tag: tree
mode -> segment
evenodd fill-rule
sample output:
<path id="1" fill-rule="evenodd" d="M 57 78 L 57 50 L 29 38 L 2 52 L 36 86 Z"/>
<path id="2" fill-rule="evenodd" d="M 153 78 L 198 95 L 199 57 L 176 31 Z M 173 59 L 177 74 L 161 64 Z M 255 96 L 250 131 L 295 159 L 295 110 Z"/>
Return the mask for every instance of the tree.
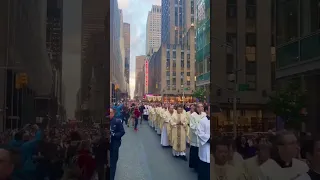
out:
<path id="1" fill-rule="evenodd" d="M 192 96 L 195 98 L 196 98 L 200 101 L 203 102 L 206 98 L 205 99 L 206 91 L 202 88 L 198 88 L 200 89 L 197 89 L 194 91 Z"/>
<path id="2" fill-rule="evenodd" d="M 305 106 L 305 91 L 303 91 L 298 83 L 291 82 L 289 85 L 277 91 L 271 96 L 270 97 L 268 104 L 269 108 L 278 116 L 282 118 L 285 122 L 285 126 L 296 129 L 300 129 L 301 128 L 301 124 L 303 121 L 303 117 L 301 114 L 301 110 L 306 107 Z"/>

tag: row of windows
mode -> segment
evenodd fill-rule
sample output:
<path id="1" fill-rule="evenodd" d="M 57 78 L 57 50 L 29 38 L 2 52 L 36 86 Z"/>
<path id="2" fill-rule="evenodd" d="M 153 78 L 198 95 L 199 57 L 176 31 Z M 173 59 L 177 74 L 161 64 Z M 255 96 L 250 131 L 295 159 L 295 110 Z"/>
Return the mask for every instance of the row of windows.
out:
<path id="1" fill-rule="evenodd" d="M 175 60 L 176 57 L 176 51 L 172 51 L 172 55 Z M 185 55 L 184 52 L 181 52 L 181 57 L 180 55 L 181 59 L 184 59 Z M 170 59 L 170 51 L 167 51 L 167 57 L 166 55 L 167 59 Z M 187 60 L 190 60 L 190 54 L 187 54 Z"/>
<path id="2" fill-rule="evenodd" d="M 180 72 L 181 79 L 182 78 L 183 78 L 185 73 L 184 72 Z M 170 71 L 166 71 L 166 76 L 170 76 Z M 176 76 L 176 72 L 174 70 L 172 73 L 173 76 Z M 191 78 L 190 77 L 190 74 L 192 73 L 188 72 L 187 73 L 187 77 Z"/>
<path id="3" fill-rule="evenodd" d="M 247 0 L 246 3 L 246 18 L 249 19 L 255 19 L 256 17 L 256 0 Z M 237 4 L 236 0 L 232 0 L 227 2 L 227 17 L 230 18 L 236 18 L 237 16 Z"/>
<path id="4" fill-rule="evenodd" d="M 170 62 L 168 59 L 166 63 L 166 68 L 169 69 L 170 69 Z M 185 66 L 185 65 L 184 61 L 181 61 L 180 66 L 182 68 L 186 67 Z M 190 61 L 187 61 L 187 67 L 188 69 L 191 68 L 191 64 Z M 176 66 L 176 62 L 173 61 L 172 63 L 172 67 L 175 68 Z"/>
<path id="5" fill-rule="evenodd" d="M 171 84 L 169 79 L 168 81 L 167 79 L 166 83 L 168 87 L 168 84 L 170 87 L 170 83 L 172 86 L 176 86 L 177 82 L 176 84 L 176 78 L 173 78 L 171 82 L 172 82 Z M 191 81 L 189 80 L 185 82 L 183 81 L 181 81 L 181 86 L 182 84 L 185 85 L 190 86 L 191 85 Z M 181 87 L 183 87 L 182 85 Z"/>

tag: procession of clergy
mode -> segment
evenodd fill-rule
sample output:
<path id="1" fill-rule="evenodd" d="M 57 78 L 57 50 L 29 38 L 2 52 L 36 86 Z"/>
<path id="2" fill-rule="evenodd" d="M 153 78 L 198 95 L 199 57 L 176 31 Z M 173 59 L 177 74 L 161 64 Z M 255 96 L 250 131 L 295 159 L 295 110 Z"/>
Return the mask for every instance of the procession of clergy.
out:
<path id="1" fill-rule="evenodd" d="M 160 144 L 164 147 L 172 147 L 172 155 L 177 158 L 180 158 L 186 161 L 189 159 L 186 157 L 187 143 L 191 145 L 190 146 L 189 167 L 197 169 L 199 180 L 203 180 L 210 179 L 210 122 L 204 110 L 203 104 L 199 103 L 196 108 L 193 104 L 187 107 L 189 111 L 187 113 L 183 105 L 177 105 L 163 104 L 165 105 L 157 104 L 147 105 L 149 112 L 149 116 L 148 121 L 150 126 L 155 130 L 157 134 L 161 135 Z M 199 166 L 202 168 L 197 168 Z"/>
<path id="2" fill-rule="evenodd" d="M 188 111 L 186 112 L 184 107 L 180 105 L 175 106 L 168 104 L 163 105 L 157 104 L 147 105 L 149 112 L 149 124 L 161 137 L 160 144 L 164 147 L 172 147 L 172 155 L 183 160 L 188 160 L 186 156 L 187 142 L 190 146 L 189 167 L 195 169 L 198 174 L 198 180 L 320 180 L 320 139 L 307 142 L 310 144 L 304 146 L 306 153 L 312 158 L 307 160 L 308 164 L 304 161 L 297 158 L 297 153 L 300 154 L 297 138 L 293 132 L 287 131 L 280 132 L 275 135 L 272 144 L 269 138 L 260 138 L 257 143 L 257 151 L 256 156 L 245 160 L 237 151 L 234 139 L 223 137 L 215 137 L 211 148 L 212 154 L 210 156 L 210 116 L 210 107 L 204 107 L 202 103 L 197 104 L 188 106 Z M 276 147 L 276 155 L 270 155 Z M 210 168 L 210 158 L 213 164 Z"/>

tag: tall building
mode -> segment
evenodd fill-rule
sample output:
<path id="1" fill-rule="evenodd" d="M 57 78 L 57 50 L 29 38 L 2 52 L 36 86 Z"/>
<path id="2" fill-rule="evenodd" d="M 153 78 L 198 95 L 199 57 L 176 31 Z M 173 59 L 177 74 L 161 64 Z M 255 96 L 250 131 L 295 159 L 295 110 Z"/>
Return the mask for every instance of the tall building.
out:
<path id="1" fill-rule="evenodd" d="M 127 89 L 127 90 L 128 96 L 130 91 L 129 88 L 130 71 L 130 24 L 128 23 L 124 23 L 123 26 L 123 34 L 124 40 L 125 56 L 125 81 Z"/>
<path id="2" fill-rule="evenodd" d="M 319 75 L 320 69 L 320 54 L 319 52 L 320 44 L 319 40 L 320 36 L 320 19 L 319 12 L 320 14 L 319 1 L 309 0 L 289 0 L 287 1 L 273 0 L 276 10 L 274 14 L 276 21 L 273 25 L 274 29 L 276 26 L 276 33 L 275 37 L 276 43 L 276 60 L 277 64 L 276 69 L 276 73 L 277 85 L 284 85 L 289 81 L 296 81 L 297 83 L 301 83 L 302 87 L 307 91 L 306 104 L 307 102 L 307 127 L 309 131 L 316 132 L 320 131 L 320 126 L 319 119 L 320 115 L 319 111 L 320 99 L 319 93 L 320 87 Z"/>
<path id="3" fill-rule="evenodd" d="M 161 24 L 161 47 L 155 55 L 150 58 L 149 65 L 149 81 L 150 85 L 148 87 L 151 94 L 159 93 L 164 96 L 164 101 L 186 102 L 192 100 L 191 96 L 195 89 L 195 34 L 194 23 L 195 19 L 194 12 L 195 5 L 193 0 L 187 1 L 163 0 L 161 5 L 162 9 Z M 153 73 L 156 63 L 157 65 L 156 59 L 161 62 L 160 66 L 160 78 L 154 77 L 159 75 Z M 154 78 L 157 82 L 151 82 Z"/>
<path id="4" fill-rule="evenodd" d="M 161 43 L 164 44 L 182 44 L 183 36 L 184 32 L 185 34 L 191 26 L 194 26 L 195 20 L 195 0 L 190 0 L 186 1 L 182 0 L 162 0 L 161 3 L 162 10 L 161 19 Z"/>
<path id="5" fill-rule="evenodd" d="M 54 83 L 52 89 L 53 87 L 51 98 L 52 103 L 51 108 L 51 122 L 54 122 L 56 120 L 63 120 L 63 112 L 64 106 L 62 96 L 62 54 L 63 32 L 63 4 L 62 0 L 47 0 L 47 25 L 46 38 L 48 55 L 50 59 L 53 69 L 53 74 L 54 74 L 53 78 Z"/>
<path id="6" fill-rule="evenodd" d="M 136 56 L 136 62 L 135 60 L 136 65 L 135 74 L 136 74 L 135 81 L 135 87 L 134 96 L 142 97 L 144 94 L 144 65 L 146 60 L 146 56 L 142 55 L 140 56 Z"/>
<path id="7" fill-rule="evenodd" d="M 14 2 L 9 0 L 4 0 L 0 2 L 0 79 L 0 131 L 11 129 L 20 128 L 26 124 L 34 124 L 37 120 L 42 118 L 48 121 L 47 114 L 49 113 L 46 105 L 44 109 L 39 108 L 39 97 L 47 98 L 52 93 L 53 77 L 51 66 L 46 47 L 47 1 L 18 1 Z"/>
<path id="8" fill-rule="evenodd" d="M 196 72 L 197 79 L 196 77 L 196 84 L 197 88 L 201 88 L 205 90 L 206 92 L 207 99 L 210 99 L 210 1 L 204 0 L 198 0 L 196 6 L 196 12 L 197 16 L 196 21 Z"/>
<path id="9" fill-rule="evenodd" d="M 107 9 L 108 1 L 106 0 L 90 1 L 92 0 L 82 0 L 82 32 L 81 37 L 82 35 L 81 42 L 81 91 L 80 89 L 81 95 L 81 104 L 88 103 L 88 97 L 90 89 L 90 85 L 89 87 L 92 71 L 92 66 L 93 58 L 89 55 L 91 54 L 86 52 L 89 47 L 89 43 L 91 36 L 96 33 L 105 32 L 105 18 L 107 15 Z M 105 36 L 100 37 L 103 39 Z"/>
<path id="10" fill-rule="evenodd" d="M 273 30 L 272 26 L 272 5 L 271 0 L 263 0 L 265 1 L 255 0 L 239 1 L 233 0 L 219 0 L 215 1 L 211 1 L 211 18 L 211 22 L 216 26 L 210 28 L 211 34 L 211 58 L 210 71 L 211 89 L 217 93 L 210 94 L 213 103 L 219 103 L 225 116 L 218 120 L 231 120 L 233 112 L 231 104 L 232 102 L 232 92 L 234 89 L 234 84 L 229 79 L 236 69 L 237 75 L 238 87 L 244 90 L 237 92 L 237 116 L 247 122 L 254 121 L 261 123 L 262 119 L 273 118 L 273 114 L 266 111 L 266 104 L 268 100 L 268 95 L 272 91 L 273 71 L 272 66 L 274 62 L 274 45 L 272 39 Z M 225 47 L 226 42 L 230 44 L 234 43 L 233 47 L 236 52 L 236 59 L 234 55 L 232 48 Z M 237 67 L 233 66 L 235 59 Z"/>
<path id="11" fill-rule="evenodd" d="M 161 6 L 156 5 L 152 5 L 152 7 L 148 14 L 146 29 L 146 54 L 151 55 L 152 53 L 157 51 L 161 45 Z"/>
<path id="12" fill-rule="evenodd" d="M 118 7 L 118 3 L 117 0 L 111 0 L 110 3 L 111 10 L 110 13 L 110 54 L 111 80 L 110 87 L 111 97 L 111 101 L 114 102 L 120 99 L 121 97 L 121 93 L 125 92 L 124 85 L 123 87 L 124 81 L 124 61 L 122 56 L 121 47 L 121 40 L 123 36 L 121 33 L 122 24 L 121 21 L 120 11 Z M 121 71 L 123 73 L 118 73 Z"/>

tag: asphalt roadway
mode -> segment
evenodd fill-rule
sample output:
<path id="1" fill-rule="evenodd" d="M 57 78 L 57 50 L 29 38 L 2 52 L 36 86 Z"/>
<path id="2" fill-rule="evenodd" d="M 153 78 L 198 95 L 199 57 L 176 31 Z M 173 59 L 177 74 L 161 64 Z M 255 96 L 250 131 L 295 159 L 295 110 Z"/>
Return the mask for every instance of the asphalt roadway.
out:
<path id="1" fill-rule="evenodd" d="M 163 148 L 160 144 L 160 136 L 149 126 L 147 122 L 143 122 L 142 126 L 139 123 L 139 131 L 135 132 L 132 127 L 125 127 L 126 134 L 124 135 L 121 146 L 119 152 L 119 158 L 117 166 L 117 170 L 115 179 L 118 180 L 177 180 L 181 179 L 186 180 L 197 180 L 197 176 L 195 172 L 188 167 L 188 162 L 181 159 L 173 158 L 171 148 Z M 189 157 L 188 153 L 187 155 L 188 159 Z"/>

